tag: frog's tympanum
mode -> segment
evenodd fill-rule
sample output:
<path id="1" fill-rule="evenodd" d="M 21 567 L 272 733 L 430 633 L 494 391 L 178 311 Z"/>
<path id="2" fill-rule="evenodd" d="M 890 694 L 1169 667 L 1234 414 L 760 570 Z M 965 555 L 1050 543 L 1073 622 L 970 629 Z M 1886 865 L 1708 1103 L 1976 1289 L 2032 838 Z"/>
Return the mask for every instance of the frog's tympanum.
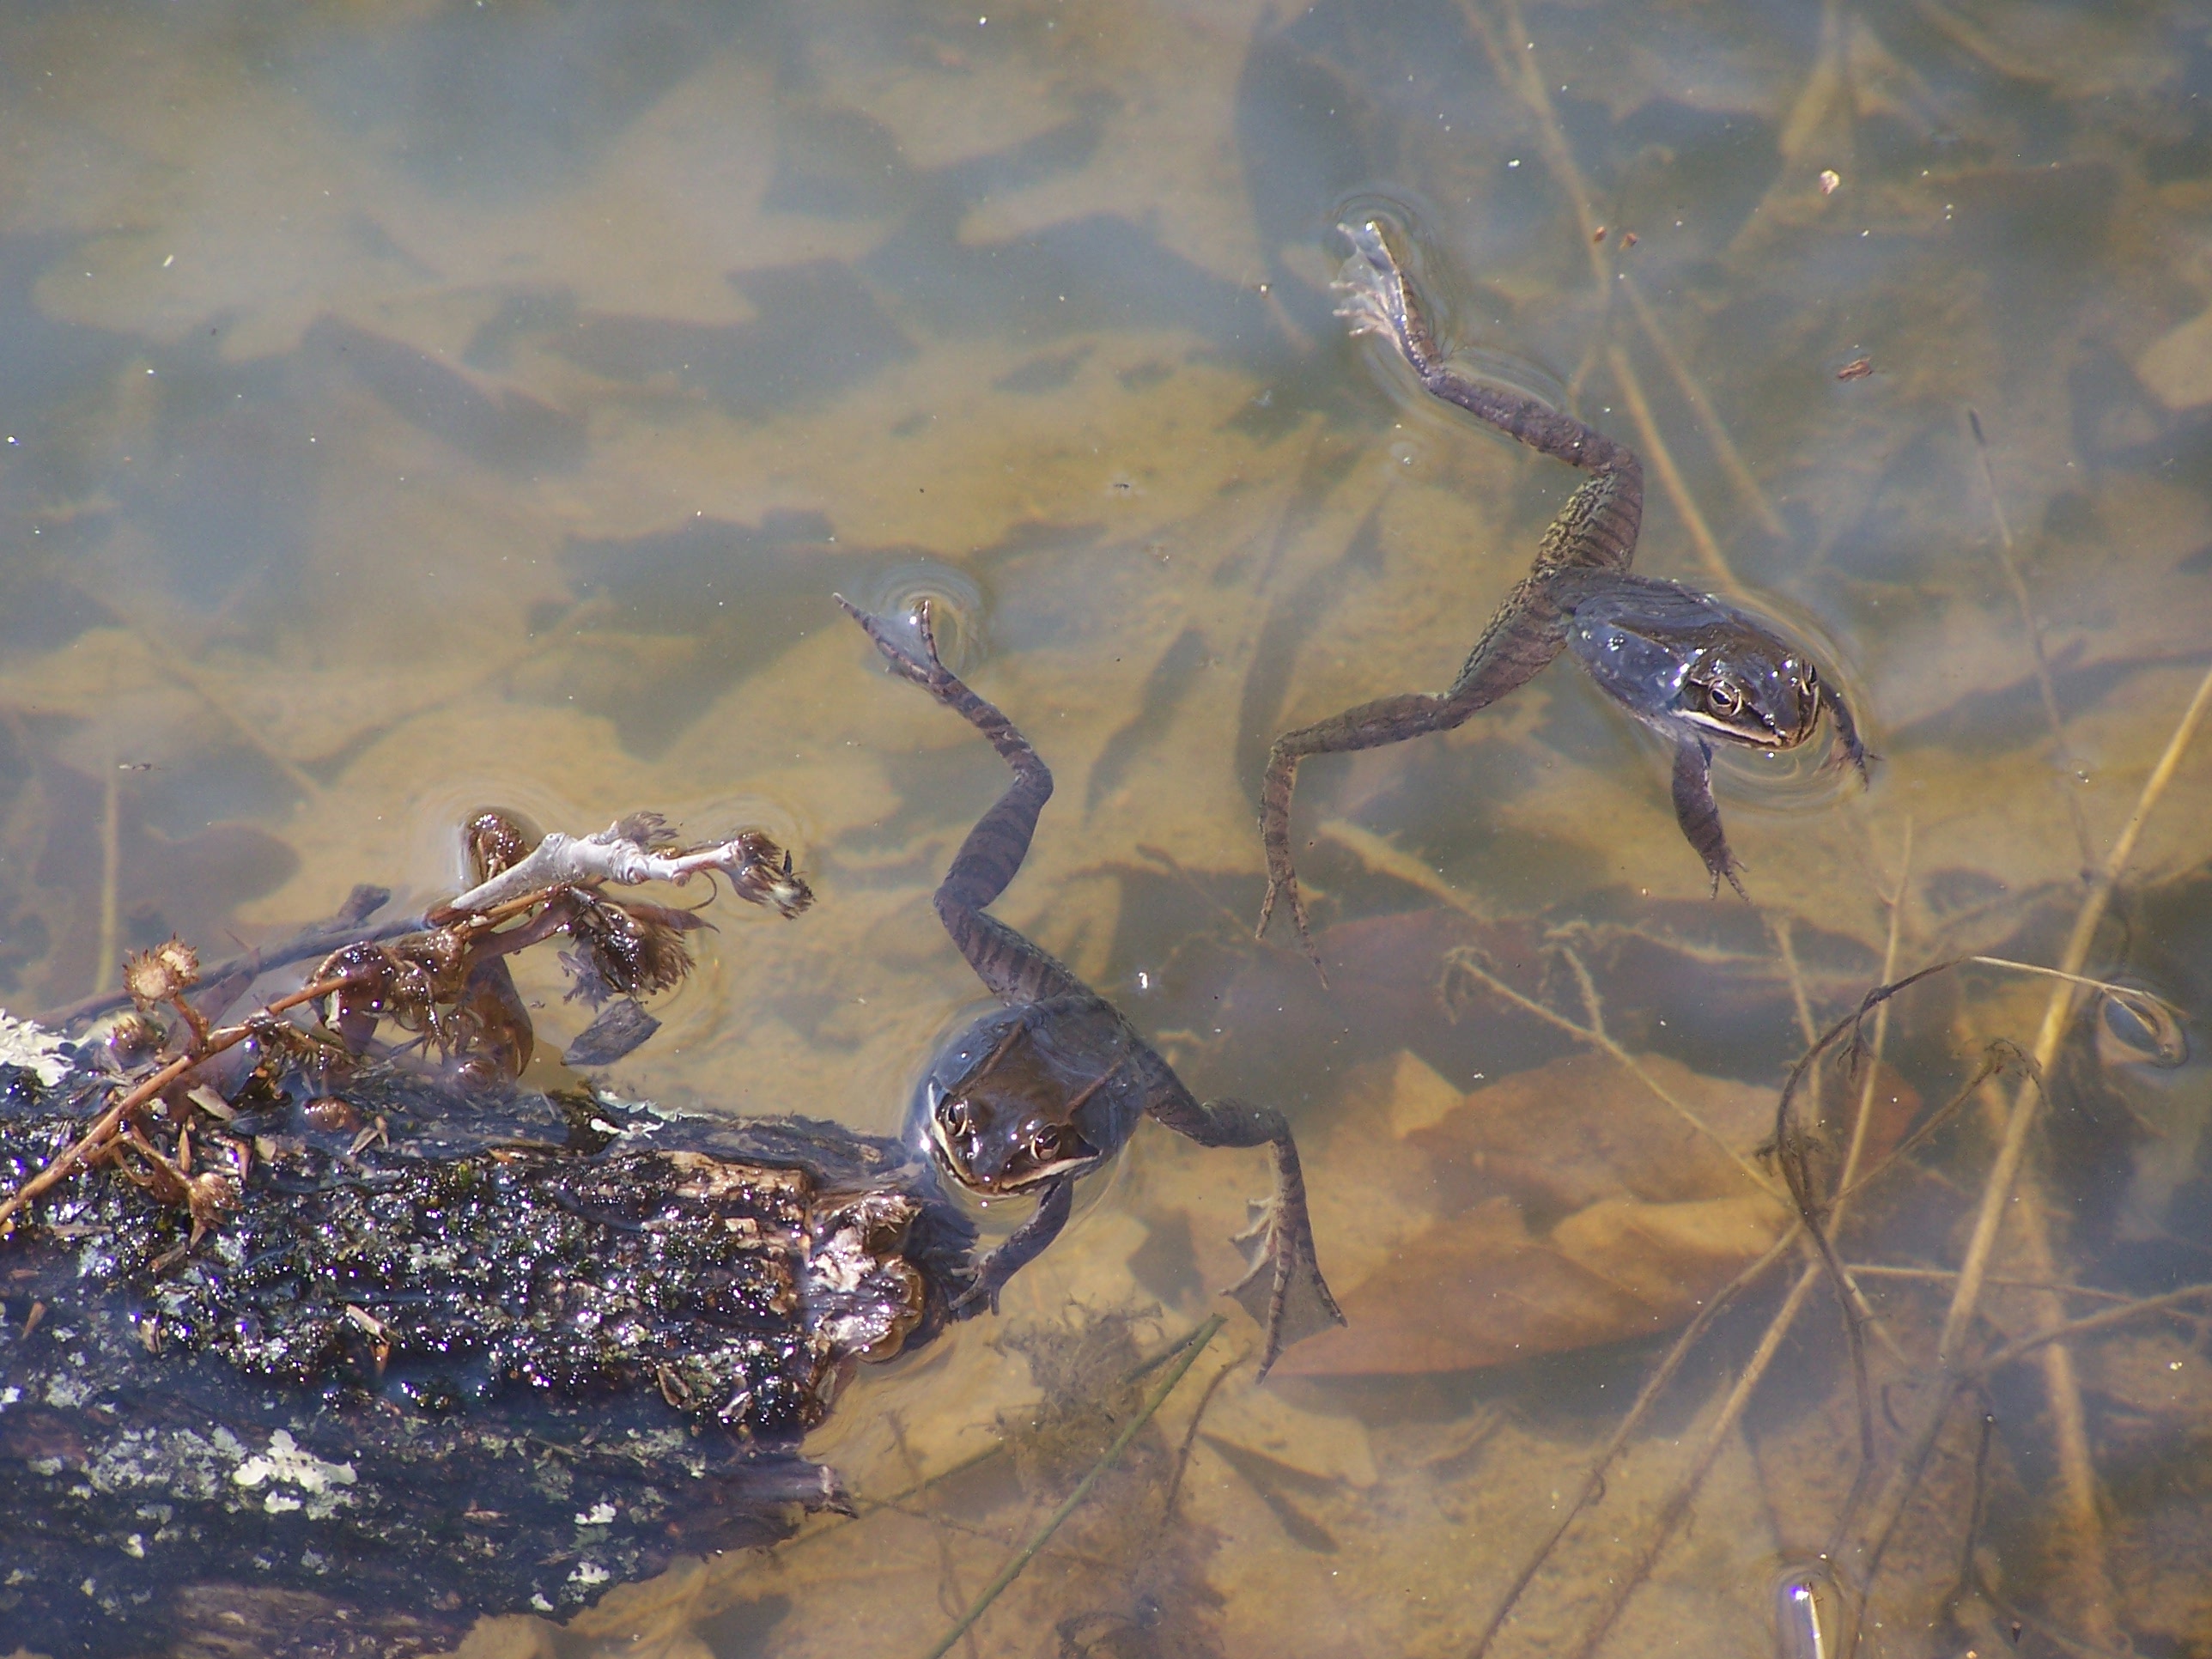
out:
<path id="1" fill-rule="evenodd" d="M 976 1194 L 1036 1194 L 1037 1210 L 979 1265 L 976 1279 L 954 1311 L 973 1313 L 992 1305 L 1008 1279 L 1048 1245 L 1068 1221 L 1076 1178 L 1111 1158 L 1146 1114 L 1205 1146 L 1272 1147 L 1275 1194 L 1251 1234 L 1253 1268 L 1232 1291 L 1266 1328 L 1262 1376 L 1287 1344 L 1343 1319 L 1317 1266 L 1298 1156 L 1290 1127 L 1279 1110 L 1230 1098 L 1201 1103 L 1119 1012 L 1066 967 L 986 910 L 1018 872 L 1054 782 L 1046 764 L 1003 713 L 969 688 L 940 661 L 926 602 L 918 615 L 922 655 L 916 657 L 880 622 L 840 599 L 896 672 L 921 686 L 981 732 L 1012 770 L 1012 783 L 969 832 L 934 896 L 943 926 L 987 988 L 1006 1006 L 975 1021 L 942 1052 L 922 1085 L 923 1133 L 936 1164 L 955 1183 Z"/>
<path id="2" fill-rule="evenodd" d="M 1642 464 L 1629 448 L 1520 392 L 1468 378 L 1443 361 L 1425 318 L 1377 223 L 1340 226 L 1356 250 L 1338 283 L 1354 333 L 1377 333 L 1394 343 L 1430 394 L 1461 407 L 1528 446 L 1590 473 L 1545 533 L 1531 569 L 1497 611 L 1455 681 L 1440 695 L 1411 693 L 1382 698 L 1277 738 L 1263 782 L 1262 824 L 1269 878 L 1258 927 L 1263 933 L 1279 896 L 1286 897 L 1309 956 L 1314 953 L 1291 852 L 1289 816 L 1297 765 L 1304 756 L 1375 748 L 1458 725 L 1521 686 L 1567 647 L 1606 693 L 1674 742 L 1673 797 L 1679 823 L 1713 878 L 1743 891 L 1709 782 L 1714 741 L 1769 750 L 1793 749 L 1812 738 L 1824 707 L 1833 722 L 1839 758 L 1865 773 L 1867 758 L 1848 707 L 1803 647 L 1763 619 L 1678 584 L 1630 573 L 1644 504 Z"/>

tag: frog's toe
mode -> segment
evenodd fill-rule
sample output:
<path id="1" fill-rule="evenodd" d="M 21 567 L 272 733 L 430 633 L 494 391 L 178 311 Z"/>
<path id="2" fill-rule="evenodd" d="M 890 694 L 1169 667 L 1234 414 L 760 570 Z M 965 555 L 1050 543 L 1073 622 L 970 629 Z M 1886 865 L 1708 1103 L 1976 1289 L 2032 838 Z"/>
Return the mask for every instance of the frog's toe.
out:
<path id="1" fill-rule="evenodd" d="M 1306 1337 L 1346 1322 L 1320 1271 L 1310 1233 L 1284 1224 L 1279 1205 L 1270 1200 L 1250 1205 L 1253 1225 L 1231 1241 L 1244 1248 L 1249 1267 L 1244 1276 L 1224 1291 L 1242 1305 L 1267 1334 L 1258 1376 L 1263 1379 L 1285 1348 Z"/>
<path id="2" fill-rule="evenodd" d="M 948 1314 L 952 1319 L 960 1320 L 978 1316 L 987 1312 L 995 1316 L 999 1310 L 999 1295 L 1002 1286 L 980 1276 L 948 1304 Z"/>

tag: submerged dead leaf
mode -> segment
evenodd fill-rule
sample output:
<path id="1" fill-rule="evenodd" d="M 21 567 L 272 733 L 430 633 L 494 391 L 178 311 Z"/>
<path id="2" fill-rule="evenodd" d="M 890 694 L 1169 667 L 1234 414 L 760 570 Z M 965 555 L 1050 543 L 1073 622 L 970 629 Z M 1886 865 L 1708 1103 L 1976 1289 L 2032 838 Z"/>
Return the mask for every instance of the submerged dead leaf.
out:
<path id="1" fill-rule="evenodd" d="M 1660 1334 L 1676 1328 L 1780 1237 L 1792 1212 L 1753 1156 L 1773 1125 L 1773 1091 L 1699 1074 L 1666 1056 L 1639 1056 L 1634 1072 L 1608 1056 L 1586 1053 L 1499 1079 L 1398 1141 L 1399 1158 L 1428 1177 L 1437 1218 L 1340 1296 L 1349 1325 L 1297 1346 L 1277 1367 L 1283 1375 L 1351 1376 L 1455 1371 Z M 1886 1073 L 1879 1078 L 1869 1152 L 1892 1146 L 1917 1107 L 1917 1097 Z M 1857 1081 L 1841 1078 L 1829 1092 L 1831 1105 L 1857 1095 Z"/>

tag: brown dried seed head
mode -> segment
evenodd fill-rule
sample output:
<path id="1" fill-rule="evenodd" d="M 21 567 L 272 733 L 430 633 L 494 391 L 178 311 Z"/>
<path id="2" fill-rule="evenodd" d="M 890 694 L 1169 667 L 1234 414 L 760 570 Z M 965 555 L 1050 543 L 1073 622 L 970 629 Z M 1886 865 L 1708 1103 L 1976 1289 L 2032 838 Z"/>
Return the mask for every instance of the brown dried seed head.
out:
<path id="1" fill-rule="evenodd" d="M 125 982 L 127 992 L 142 1010 L 169 1000 L 198 984 L 201 974 L 196 950 L 174 935 L 149 951 L 132 953 L 125 957 Z"/>
<path id="2" fill-rule="evenodd" d="M 735 839 L 739 855 L 726 870 L 738 896 L 754 903 L 771 905 L 787 918 L 794 917 L 810 907 L 814 897 L 807 883 L 795 872 L 791 854 L 760 831 L 745 831 Z"/>
<path id="3" fill-rule="evenodd" d="M 520 863 L 535 849 L 543 837 L 519 815 L 504 810 L 494 809 L 477 815 L 465 828 L 465 841 L 473 873 L 478 884 Z"/>
<path id="4" fill-rule="evenodd" d="M 199 983 L 200 964 L 196 950 L 173 933 L 169 939 L 155 947 L 154 953 L 174 977 L 179 989 L 189 988 Z"/>
<path id="5" fill-rule="evenodd" d="M 186 1181 L 186 1206 L 191 1219 L 191 1238 L 194 1243 L 226 1212 L 237 1207 L 241 1194 L 238 1181 L 227 1171 L 210 1170 Z"/>

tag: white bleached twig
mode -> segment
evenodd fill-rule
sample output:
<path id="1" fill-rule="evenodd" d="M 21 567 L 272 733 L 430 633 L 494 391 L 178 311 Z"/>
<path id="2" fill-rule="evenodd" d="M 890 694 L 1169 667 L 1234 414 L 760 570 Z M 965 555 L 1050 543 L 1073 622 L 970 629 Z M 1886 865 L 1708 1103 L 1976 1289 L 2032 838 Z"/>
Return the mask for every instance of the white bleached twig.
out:
<path id="1" fill-rule="evenodd" d="M 624 820 L 584 838 L 550 832 L 532 852 L 514 866 L 455 897 L 442 908 L 445 913 L 482 913 L 553 886 L 609 883 L 631 886 L 654 880 L 680 884 L 702 871 L 724 874 L 739 896 L 754 902 L 772 904 L 786 916 L 796 915 L 811 902 L 811 892 L 793 872 L 790 855 L 762 832 L 749 830 L 720 844 L 682 850 L 655 849 L 646 845 L 633 821 Z"/>

